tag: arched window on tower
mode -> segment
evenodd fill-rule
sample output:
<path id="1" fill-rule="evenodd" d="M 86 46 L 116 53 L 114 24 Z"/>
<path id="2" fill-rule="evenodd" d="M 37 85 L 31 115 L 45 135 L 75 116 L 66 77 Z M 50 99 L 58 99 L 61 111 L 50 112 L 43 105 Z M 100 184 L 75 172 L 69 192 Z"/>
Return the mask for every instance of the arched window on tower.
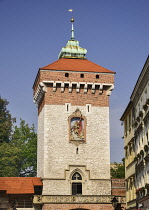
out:
<path id="1" fill-rule="evenodd" d="M 72 195 L 81 194 L 82 194 L 82 183 L 81 179 L 82 181 L 82 176 L 77 172 L 73 174 L 72 179 L 73 180 L 72 183 Z"/>

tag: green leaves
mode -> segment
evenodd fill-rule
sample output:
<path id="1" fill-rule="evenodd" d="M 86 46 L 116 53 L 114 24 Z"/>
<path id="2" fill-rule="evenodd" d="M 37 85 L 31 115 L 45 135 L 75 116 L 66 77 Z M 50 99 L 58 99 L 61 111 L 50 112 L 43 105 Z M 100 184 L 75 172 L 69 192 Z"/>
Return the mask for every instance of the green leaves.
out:
<path id="1" fill-rule="evenodd" d="M 3 177 L 8 176 L 13 177 L 18 176 L 18 170 L 20 159 L 21 150 L 17 147 L 10 143 L 5 143 L 5 142 L 0 144 L 0 176 Z"/>
<path id="2" fill-rule="evenodd" d="M 30 127 L 28 126 L 30 125 L 26 124 L 24 120 L 20 119 L 20 127 L 15 126 L 14 131 L 12 137 L 12 143 L 21 149 L 21 160 L 19 172 L 19 176 L 35 176 L 36 174 L 36 169 L 37 163 L 36 165 L 37 155 L 37 135 L 35 132 L 34 126 Z"/>
<path id="3" fill-rule="evenodd" d="M 112 178 L 125 178 L 125 167 L 124 160 L 125 162 L 124 158 L 122 159 L 123 163 L 114 163 L 114 165 L 111 169 L 111 174 Z"/>
<path id="4" fill-rule="evenodd" d="M 7 144 L 10 140 L 11 133 L 12 131 L 12 127 L 13 123 L 15 120 L 11 115 L 7 109 L 7 105 L 9 104 L 7 100 L 3 99 L 0 96 L 0 143 L 7 142 Z"/>
<path id="5" fill-rule="evenodd" d="M 0 97 L 0 175 L 1 177 L 5 177 L 28 176 L 36 176 L 37 146 L 37 135 L 35 131 L 34 125 L 30 127 L 28 124 L 26 124 L 24 120 L 20 119 L 20 126 L 14 126 L 15 118 L 13 118 L 7 109 L 8 102 Z"/>

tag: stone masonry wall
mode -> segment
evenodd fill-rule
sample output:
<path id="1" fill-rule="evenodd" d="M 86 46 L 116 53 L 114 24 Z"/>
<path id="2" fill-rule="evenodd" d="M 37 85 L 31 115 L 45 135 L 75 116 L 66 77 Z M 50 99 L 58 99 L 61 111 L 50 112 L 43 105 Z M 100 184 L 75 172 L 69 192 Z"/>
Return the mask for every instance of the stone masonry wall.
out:
<path id="1" fill-rule="evenodd" d="M 67 71 L 69 74 L 67 78 L 66 71 L 58 71 L 40 70 L 34 84 L 34 93 L 39 91 L 40 93 L 38 108 L 39 117 L 38 118 L 38 172 L 37 176 L 43 178 L 43 195 L 72 195 L 72 176 L 75 171 L 79 172 L 82 177 L 82 195 L 111 195 L 110 165 L 109 119 L 109 98 L 107 95 L 107 91 L 114 82 L 114 74 L 98 73 L 84 73 L 84 78 L 81 79 L 80 72 L 71 72 Z M 69 140 L 69 116 L 76 111 L 76 108 L 80 110 L 82 116 L 86 118 L 86 141 L 80 143 L 79 141 L 71 142 Z M 40 86 L 38 87 L 39 82 L 44 82 L 44 90 L 42 90 Z M 70 85 L 67 82 L 77 82 L 77 84 L 72 84 L 71 91 L 69 92 Z M 85 86 L 82 82 L 87 83 L 87 92 L 84 91 Z M 95 86 L 95 91 L 93 87 L 93 83 L 98 83 L 99 85 Z M 62 82 L 66 82 L 64 88 L 62 90 Z M 55 80 L 61 83 L 56 82 L 56 88 L 54 85 Z M 96 74 L 100 75 L 98 79 L 96 78 Z M 102 89 L 102 84 L 109 84 L 108 86 L 104 85 Z M 52 84 L 49 81 L 54 81 Z M 79 83 L 79 89 L 77 86 Z"/>
<path id="2" fill-rule="evenodd" d="M 82 176 L 84 180 L 83 183 L 83 194 L 96 195 L 104 194 L 111 195 L 110 167 L 110 163 L 109 132 L 109 107 L 97 107 L 91 106 L 89 114 L 87 111 L 86 106 L 70 106 L 69 112 L 66 112 L 65 105 L 45 105 L 41 112 L 40 111 L 38 126 L 38 147 L 40 151 L 38 159 L 38 172 L 37 176 L 43 178 L 43 194 L 67 195 L 71 195 L 71 185 L 70 176 L 76 168 L 79 169 Z M 68 129 L 69 131 L 68 118 L 78 107 L 84 117 L 85 115 L 87 121 L 86 130 L 86 142 L 77 145 L 69 142 Z M 75 152 L 78 146 L 78 154 Z"/>
<path id="3" fill-rule="evenodd" d="M 39 106 L 38 114 L 41 111 L 45 103 L 46 104 L 61 105 L 65 105 L 65 103 L 70 103 L 75 106 L 85 106 L 86 104 L 90 104 L 93 106 L 108 107 L 109 105 L 109 98 L 106 94 L 106 90 L 103 90 L 103 92 L 100 96 L 99 91 L 99 90 L 93 94 L 91 93 L 91 89 L 88 89 L 88 90 L 87 94 L 84 94 L 83 89 L 82 90 L 81 88 L 79 93 L 76 93 L 76 89 L 73 90 L 72 93 L 70 93 L 68 92 L 68 88 L 65 88 L 65 90 L 62 94 L 61 91 L 61 87 L 57 88 L 56 92 L 53 92 L 52 87 L 47 87 L 47 91 L 44 95 L 44 97 Z"/>

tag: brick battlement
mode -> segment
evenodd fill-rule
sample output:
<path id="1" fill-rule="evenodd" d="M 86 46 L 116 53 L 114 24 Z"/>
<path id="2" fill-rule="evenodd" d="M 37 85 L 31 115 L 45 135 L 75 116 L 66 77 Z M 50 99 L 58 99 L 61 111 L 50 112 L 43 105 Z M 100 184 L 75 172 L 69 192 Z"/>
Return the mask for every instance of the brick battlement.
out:
<path id="1" fill-rule="evenodd" d="M 114 87 L 113 82 L 114 84 L 114 75 L 105 73 L 106 74 L 85 73 L 81 74 L 77 72 L 73 72 L 66 74 L 66 72 L 62 71 L 61 72 L 57 71 L 49 71 L 41 70 L 38 74 L 36 80 L 34 84 L 34 101 L 37 105 L 39 109 L 39 113 L 42 108 L 44 104 L 57 104 L 62 105 L 66 103 L 70 103 L 73 105 L 81 105 L 90 104 L 94 106 L 98 106 L 105 107 L 109 106 L 109 101 L 107 96 L 111 95 L 111 91 L 112 91 Z M 44 103 L 43 102 L 44 99 Z"/>
<path id="2" fill-rule="evenodd" d="M 35 82 L 33 86 L 34 93 L 34 95 L 36 91 L 40 82 L 47 81 L 57 81 L 73 83 L 73 82 L 84 83 L 98 83 L 102 84 L 103 83 L 114 84 L 114 74 L 106 73 L 100 73 L 88 72 L 84 73 L 80 72 L 60 71 L 44 70 L 40 70 L 37 75 Z"/>

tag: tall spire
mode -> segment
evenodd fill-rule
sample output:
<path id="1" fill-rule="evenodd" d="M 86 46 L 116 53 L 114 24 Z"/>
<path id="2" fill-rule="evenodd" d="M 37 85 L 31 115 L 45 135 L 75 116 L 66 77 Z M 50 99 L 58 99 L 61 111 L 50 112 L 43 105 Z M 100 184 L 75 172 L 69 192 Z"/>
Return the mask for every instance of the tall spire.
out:
<path id="1" fill-rule="evenodd" d="M 85 54 L 86 56 L 87 50 L 83 48 L 82 49 L 79 45 L 79 43 L 76 39 L 75 41 L 74 32 L 74 19 L 72 15 L 71 21 L 72 25 L 71 32 L 71 39 L 67 42 L 66 47 L 63 47 L 59 54 L 58 58 L 77 58 L 86 59 Z M 73 10 L 71 9 L 68 11 L 72 12 Z"/>
<path id="2" fill-rule="evenodd" d="M 74 24 L 74 19 L 73 16 L 71 20 L 72 24 L 71 36 L 71 40 L 75 40 L 74 33 L 74 27 L 73 22 Z"/>

